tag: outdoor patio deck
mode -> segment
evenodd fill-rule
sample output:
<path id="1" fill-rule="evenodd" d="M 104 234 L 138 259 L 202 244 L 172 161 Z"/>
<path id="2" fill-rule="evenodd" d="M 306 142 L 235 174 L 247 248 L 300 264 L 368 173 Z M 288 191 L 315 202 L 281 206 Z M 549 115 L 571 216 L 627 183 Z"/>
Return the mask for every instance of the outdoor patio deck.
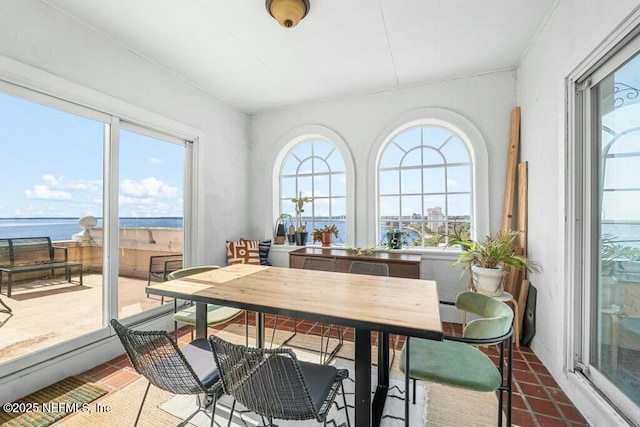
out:
<path id="1" fill-rule="evenodd" d="M 81 287 L 75 277 L 70 284 L 62 277 L 50 278 L 16 283 L 11 298 L 7 298 L 3 293 L 0 297 L 12 310 L 12 315 L 0 314 L 0 331 L 2 335 L 0 342 L 0 363 L 4 362 L 94 331 L 102 326 L 102 274 L 86 274 Z M 152 296 L 147 298 L 144 289 L 147 284 L 146 279 L 119 277 L 119 295 L 120 319 L 160 305 L 160 297 Z"/>

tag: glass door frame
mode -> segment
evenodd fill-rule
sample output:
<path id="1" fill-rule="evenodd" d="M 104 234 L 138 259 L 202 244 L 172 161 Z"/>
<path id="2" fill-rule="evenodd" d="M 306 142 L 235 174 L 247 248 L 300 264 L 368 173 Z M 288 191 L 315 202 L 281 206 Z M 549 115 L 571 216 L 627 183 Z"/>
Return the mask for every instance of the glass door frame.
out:
<path id="1" fill-rule="evenodd" d="M 198 141 L 205 135 L 202 131 L 158 114 L 118 100 L 58 77 L 51 76 L 43 83 L 41 71 L 13 62 L 10 67 L 15 73 L 0 69 L 0 92 L 99 121 L 104 122 L 103 155 L 103 209 L 105 233 L 108 243 L 103 252 L 103 279 L 102 326 L 91 332 L 4 363 L 2 369 L 10 374 L 3 376 L 10 383 L 14 374 L 41 365 L 49 365 L 52 360 L 64 355 L 67 360 L 75 352 L 85 352 L 87 347 L 110 337 L 113 333 L 109 325 L 109 319 L 117 316 L 117 282 L 113 282 L 118 272 L 117 263 L 109 264 L 109 259 L 118 259 L 118 179 L 117 166 L 120 122 L 127 122 L 169 138 L 178 138 L 185 141 L 184 182 L 184 266 L 192 265 L 202 258 L 203 238 L 194 232 L 197 226 L 203 226 L 202 199 L 198 194 Z M 172 309 L 168 306 L 155 308 L 140 315 L 132 316 L 126 319 L 127 325 L 155 319 Z"/>
<path id="2" fill-rule="evenodd" d="M 574 243 L 567 246 L 567 306 L 569 330 L 565 363 L 568 371 L 579 373 L 627 417 L 640 419 L 640 408 L 624 394 L 592 364 L 591 356 L 592 338 L 598 331 L 597 311 L 600 271 L 599 252 L 601 197 L 597 196 L 602 184 L 600 176 L 602 172 L 600 146 L 601 132 L 599 125 L 598 83 L 624 64 L 627 60 L 640 53 L 640 17 L 635 16 L 633 26 L 619 29 L 619 33 L 599 49 L 567 78 L 568 130 L 566 195 L 567 199 L 566 210 L 567 214 L 566 241 Z"/>

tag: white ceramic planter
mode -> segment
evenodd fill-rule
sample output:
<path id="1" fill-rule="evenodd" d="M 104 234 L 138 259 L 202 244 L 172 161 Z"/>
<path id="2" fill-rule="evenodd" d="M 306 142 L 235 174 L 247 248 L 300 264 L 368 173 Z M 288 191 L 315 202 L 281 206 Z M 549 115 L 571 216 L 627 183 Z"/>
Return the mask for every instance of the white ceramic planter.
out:
<path id="1" fill-rule="evenodd" d="M 494 269 L 485 268 L 476 266 L 472 266 L 472 278 L 477 292 L 489 296 L 500 296 L 503 294 L 502 279 L 502 269 L 501 267 Z"/>

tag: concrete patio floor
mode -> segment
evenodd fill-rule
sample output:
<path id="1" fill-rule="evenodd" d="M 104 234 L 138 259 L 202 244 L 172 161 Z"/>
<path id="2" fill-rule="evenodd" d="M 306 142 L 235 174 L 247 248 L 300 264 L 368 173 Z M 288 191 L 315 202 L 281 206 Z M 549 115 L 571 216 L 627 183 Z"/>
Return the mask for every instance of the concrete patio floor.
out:
<path id="1" fill-rule="evenodd" d="M 78 279 L 74 276 L 71 283 L 65 281 L 63 276 L 13 284 L 11 298 L 3 293 L 0 297 L 12 310 L 12 314 L 0 313 L 0 363 L 49 347 L 94 331 L 103 326 L 102 313 L 102 274 L 86 274 L 83 279 L 83 286 L 79 285 Z M 160 305 L 160 297 L 152 296 L 148 298 L 144 290 L 147 284 L 146 280 L 133 278 L 119 277 L 119 317 L 124 318 Z"/>

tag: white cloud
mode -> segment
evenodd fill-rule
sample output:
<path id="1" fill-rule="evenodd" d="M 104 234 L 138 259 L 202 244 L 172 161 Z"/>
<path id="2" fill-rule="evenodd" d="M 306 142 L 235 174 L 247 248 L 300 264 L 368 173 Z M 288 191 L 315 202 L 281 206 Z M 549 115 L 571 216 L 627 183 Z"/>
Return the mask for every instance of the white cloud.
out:
<path id="1" fill-rule="evenodd" d="M 178 193 L 178 188 L 170 186 L 166 184 L 154 177 L 149 177 L 139 181 L 135 181 L 127 179 L 122 181 L 120 184 L 120 191 L 121 195 L 128 197 L 142 198 L 155 197 L 172 198 L 176 197 Z"/>
<path id="2" fill-rule="evenodd" d="M 154 164 L 158 164 L 158 165 L 163 163 L 161 159 L 153 157 L 148 159 L 149 162 Z"/>
<path id="3" fill-rule="evenodd" d="M 54 200 L 62 201 L 71 200 L 73 199 L 72 195 L 67 192 L 55 190 L 50 189 L 47 185 L 34 185 L 33 190 L 27 190 L 24 192 L 25 196 L 29 199 Z"/>
<path id="4" fill-rule="evenodd" d="M 62 177 L 58 178 L 54 176 L 49 174 L 46 174 L 41 177 L 44 182 L 50 187 L 54 187 L 54 188 L 59 186 L 61 181 L 65 179 Z"/>

